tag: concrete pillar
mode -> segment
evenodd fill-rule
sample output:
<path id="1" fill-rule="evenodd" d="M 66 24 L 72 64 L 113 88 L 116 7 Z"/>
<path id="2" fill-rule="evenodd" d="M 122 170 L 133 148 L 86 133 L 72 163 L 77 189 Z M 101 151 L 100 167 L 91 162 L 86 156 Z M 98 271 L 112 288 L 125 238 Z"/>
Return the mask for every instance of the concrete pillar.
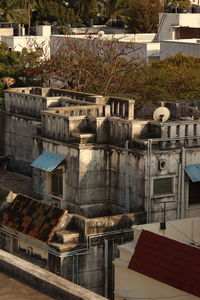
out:
<path id="1" fill-rule="evenodd" d="M 38 25 L 36 28 L 36 35 L 39 36 L 50 36 L 51 34 L 51 26 L 49 25 Z"/>
<path id="2" fill-rule="evenodd" d="M 131 100 L 129 100 L 128 107 L 128 120 L 130 120 L 134 119 L 134 107 L 135 101 Z"/>
<path id="3" fill-rule="evenodd" d="M 106 105 L 104 106 L 105 110 L 104 109 L 105 116 L 110 116 L 111 114 L 111 106 L 110 105 Z"/>

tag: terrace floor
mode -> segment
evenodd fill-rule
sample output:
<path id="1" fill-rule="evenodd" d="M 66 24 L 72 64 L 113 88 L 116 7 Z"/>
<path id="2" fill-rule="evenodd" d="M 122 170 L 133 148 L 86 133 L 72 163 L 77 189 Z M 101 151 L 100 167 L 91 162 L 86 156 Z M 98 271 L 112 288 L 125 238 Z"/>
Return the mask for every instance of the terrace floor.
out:
<path id="1" fill-rule="evenodd" d="M 47 300 L 51 300 L 55 299 L 33 288 L 28 285 L 17 280 L 1 272 L 0 273 L 0 300 Z"/>
<path id="2" fill-rule="evenodd" d="M 20 174 L 8 171 L 9 170 L 0 169 L 0 187 L 7 189 L 15 193 L 20 193 L 25 195 L 32 196 L 32 185 L 31 178 Z"/>

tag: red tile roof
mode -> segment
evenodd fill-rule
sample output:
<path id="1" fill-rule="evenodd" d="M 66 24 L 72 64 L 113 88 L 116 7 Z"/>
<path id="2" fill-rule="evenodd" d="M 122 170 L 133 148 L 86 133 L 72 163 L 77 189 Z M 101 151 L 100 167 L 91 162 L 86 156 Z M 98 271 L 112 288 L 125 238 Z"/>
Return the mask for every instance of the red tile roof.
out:
<path id="1" fill-rule="evenodd" d="M 135 251 L 130 261 L 128 268 L 143 274 L 157 280 L 189 293 L 194 295 L 200 297 L 200 249 L 196 247 L 182 243 L 148 231 L 142 229 L 142 231 L 136 246 Z"/>
<path id="2" fill-rule="evenodd" d="M 67 212 L 64 210 L 48 204 L 42 201 L 39 201 L 29 197 L 18 194 L 17 196 L 10 206 L 3 213 L 0 218 L 0 225 L 1 225 L 14 230 L 30 236 L 40 240 L 46 242 L 52 237 L 56 230 L 58 230 L 58 226 L 62 218 Z"/>

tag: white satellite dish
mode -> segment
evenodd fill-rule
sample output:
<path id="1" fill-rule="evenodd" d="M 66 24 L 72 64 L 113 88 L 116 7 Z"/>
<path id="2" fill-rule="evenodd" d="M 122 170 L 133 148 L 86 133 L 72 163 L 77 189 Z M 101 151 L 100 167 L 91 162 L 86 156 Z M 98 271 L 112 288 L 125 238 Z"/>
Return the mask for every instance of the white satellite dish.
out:
<path id="1" fill-rule="evenodd" d="M 104 37 L 105 33 L 104 31 L 99 31 L 98 34 L 98 38 L 100 39 Z"/>
<path id="2" fill-rule="evenodd" d="M 154 120 L 158 122 L 165 122 L 169 119 L 170 115 L 170 112 L 168 108 L 164 107 L 159 107 L 154 111 L 153 116 Z"/>

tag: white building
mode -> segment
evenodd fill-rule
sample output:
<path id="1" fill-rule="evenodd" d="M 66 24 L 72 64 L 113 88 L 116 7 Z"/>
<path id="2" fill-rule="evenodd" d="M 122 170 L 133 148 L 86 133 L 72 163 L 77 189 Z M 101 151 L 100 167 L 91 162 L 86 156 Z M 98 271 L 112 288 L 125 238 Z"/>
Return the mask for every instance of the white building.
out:
<path id="1" fill-rule="evenodd" d="M 182 39 L 180 40 L 173 40 L 161 41 L 160 44 L 160 59 L 164 59 L 168 57 L 176 55 L 177 53 L 181 53 L 185 55 L 196 57 L 199 57 L 200 55 L 200 39 Z"/>
<path id="2" fill-rule="evenodd" d="M 26 48 L 31 51 L 38 51 L 41 55 L 42 57 L 49 58 L 50 56 L 50 48 L 49 43 L 50 45 L 51 26 L 45 25 L 40 25 L 36 27 L 36 36 L 31 36 L 26 35 L 16 36 L 13 35 L 13 28 L 6 28 L 10 30 L 7 32 L 11 34 L 10 35 L 8 34 L 4 35 L 3 33 L 0 37 L 0 41 L 5 42 L 11 50 L 20 51 L 24 48 Z M 1 35 L 1 30 L 0 33 Z"/>
<path id="3" fill-rule="evenodd" d="M 119 245 L 120 257 L 114 260 L 115 272 L 115 300 L 144 299 L 167 299 L 192 300 L 199 299 L 200 295 L 200 251 L 199 247 L 200 243 L 200 218 L 195 218 L 191 219 L 185 219 L 167 222 L 166 229 L 160 229 L 160 223 L 149 224 L 140 226 L 133 226 L 134 232 L 134 242 L 120 246 Z"/>
<path id="4" fill-rule="evenodd" d="M 176 37 L 176 33 L 177 29 L 183 27 L 200 28 L 200 14 L 196 13 L 160 13 L 159 16 L 159 25 L 158 30 L 157 37 L 159 41 L 168 40 L 174 40 Z"/>
<path id="5" fill-rule="evenodd" d="M 98 43 L 100 41 L 102 45 L 108 41 L 112 42 L 116 41 L 120 43 L 131 43 L 135 49 L 133 53 L 128 55 L 133 55 L 138 58 L 147 62 L 154 60 L 158 60 L 160 53 L 160 44 L 153 42 L 156 34 L 155 33 L 139 34 L 105 34 L 104 32 L 100 32 L 96 35 L 80 34 L 82 35 L 52 35 L 51 37 L 50 46 L 51 50 L 51 54 L 55 53 L 58 49 L 58 47 L 61 47 L 66 44 L 67 39 L 74 39 L 78 41 L 81 41 L 89 39 L 94 41 L 94 43 Z"/>

